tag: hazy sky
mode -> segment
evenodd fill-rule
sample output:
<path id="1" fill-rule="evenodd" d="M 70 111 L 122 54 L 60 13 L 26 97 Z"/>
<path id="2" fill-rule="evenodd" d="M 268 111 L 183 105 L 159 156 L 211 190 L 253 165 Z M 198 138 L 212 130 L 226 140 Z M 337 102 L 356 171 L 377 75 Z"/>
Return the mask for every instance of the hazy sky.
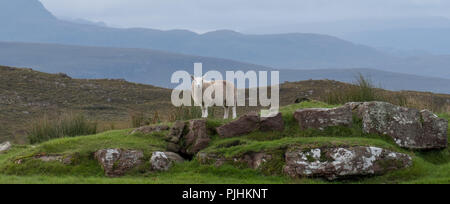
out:
<path id="1" fill-rule="evenodd" d="M 296 24 L 308 22 L 329 22 L 343 20 L 379 19 L 431 16 L 437 16 L 450 17 L 450 0 L 40 0 L 55 16 L 75 19 L 80 18 L 95 21 L 102 21 L 111 26 L 120 27 L 142 27 L 162 29 L 187 29 L 202 32 L 219 29 L 231 29 L 239 31 L 262 27 L 269 29 L 273 26 Z"/>

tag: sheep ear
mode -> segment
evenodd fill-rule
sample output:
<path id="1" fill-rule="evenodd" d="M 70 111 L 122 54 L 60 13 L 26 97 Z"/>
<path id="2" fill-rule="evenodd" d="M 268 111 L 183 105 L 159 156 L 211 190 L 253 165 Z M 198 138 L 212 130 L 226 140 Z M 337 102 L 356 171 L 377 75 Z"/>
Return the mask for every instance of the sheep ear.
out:
<path id="1" fill-rule="evenodd" d="M 193 75 L 189 75 L 191 76 L 191 80 L 195 80 L 195 77 Z"/>

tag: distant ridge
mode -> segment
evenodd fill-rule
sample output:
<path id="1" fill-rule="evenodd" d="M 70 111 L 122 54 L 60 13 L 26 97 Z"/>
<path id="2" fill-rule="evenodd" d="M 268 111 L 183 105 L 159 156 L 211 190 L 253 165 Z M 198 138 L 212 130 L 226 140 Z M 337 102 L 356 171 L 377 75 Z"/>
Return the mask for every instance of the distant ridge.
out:
<path id="1" fill-rule="evenodd" d="M 41 71 L 53 73 L 64 72 L 75 78 L 123 78 L 129 81 L 171 88 L 176 84 L 170 84 L 170 77 L 175 71 L 184 70 L 193 73 L 193 63 L 200 62 L 204 63 L 204 72 L 211 70 L 217 70 L 223 72 L 229 70 L 265 70 L 269 71 L 274 69 L 263 66 L 216 58 L 185 55 L 159 51 L 143 49 L 74 46 L 51 44 L 21 43 L 8 43 L 0 42 L 0 64 L 18 67 L 29 67 Z M 369 77 L 375 84 L 389 90 L 405 90 L 428 91 L 439 93 L 450 93 L 450 80 L 441 78 L 425 77 L 414 75 L 388 72 L 371 69 L 324 69 L 320 70 L 280 70 L 280 81 L 297 81 L 313 79 L 330 79 L 345 82 L 354 82 L 359 73 Z"/>

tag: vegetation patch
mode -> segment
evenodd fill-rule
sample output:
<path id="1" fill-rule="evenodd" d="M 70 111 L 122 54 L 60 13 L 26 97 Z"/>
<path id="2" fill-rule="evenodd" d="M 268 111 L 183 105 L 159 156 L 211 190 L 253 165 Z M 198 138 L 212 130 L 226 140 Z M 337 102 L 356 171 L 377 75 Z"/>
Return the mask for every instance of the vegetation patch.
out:
<path id="1" fill-rule="evenodd" d="M 97 131 L 97 123 L 89 121 L 87 119 L 84 115 L 78 114 L 65 114 L 59 118 L 53 119 L 49 119 L 47 115 L 42 118 L 32 122 L 32 126 L 29 131 L 28 135 L 28 139 L 31 144 L 34 144 L 58 138 L 71 137 L 95 134 Z"/>

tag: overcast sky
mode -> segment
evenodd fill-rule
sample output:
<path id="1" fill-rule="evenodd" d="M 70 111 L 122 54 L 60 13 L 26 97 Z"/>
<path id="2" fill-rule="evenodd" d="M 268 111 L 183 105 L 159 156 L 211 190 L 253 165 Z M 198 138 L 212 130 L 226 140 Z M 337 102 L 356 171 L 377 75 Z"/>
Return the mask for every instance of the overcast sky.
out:
<path id="1" fill-rule="evenodd" d="M 432 16 L 450 17 L 450 0 L 40 0 L 55 16 L 75 19 L 79 18 L 94 21 L 101 21 L 115 27 L 143 27 L 161 29 L 187 29 L 202 32 L 219 29 L 231 29 L 239 31 L 250 30 L 254 28 L 263 27 L 269 32 L 273 32 L 269 27 L 276 26 L 315 22 L 330 22 L 344 20 L 355 20 L 401 18 Z"/>

